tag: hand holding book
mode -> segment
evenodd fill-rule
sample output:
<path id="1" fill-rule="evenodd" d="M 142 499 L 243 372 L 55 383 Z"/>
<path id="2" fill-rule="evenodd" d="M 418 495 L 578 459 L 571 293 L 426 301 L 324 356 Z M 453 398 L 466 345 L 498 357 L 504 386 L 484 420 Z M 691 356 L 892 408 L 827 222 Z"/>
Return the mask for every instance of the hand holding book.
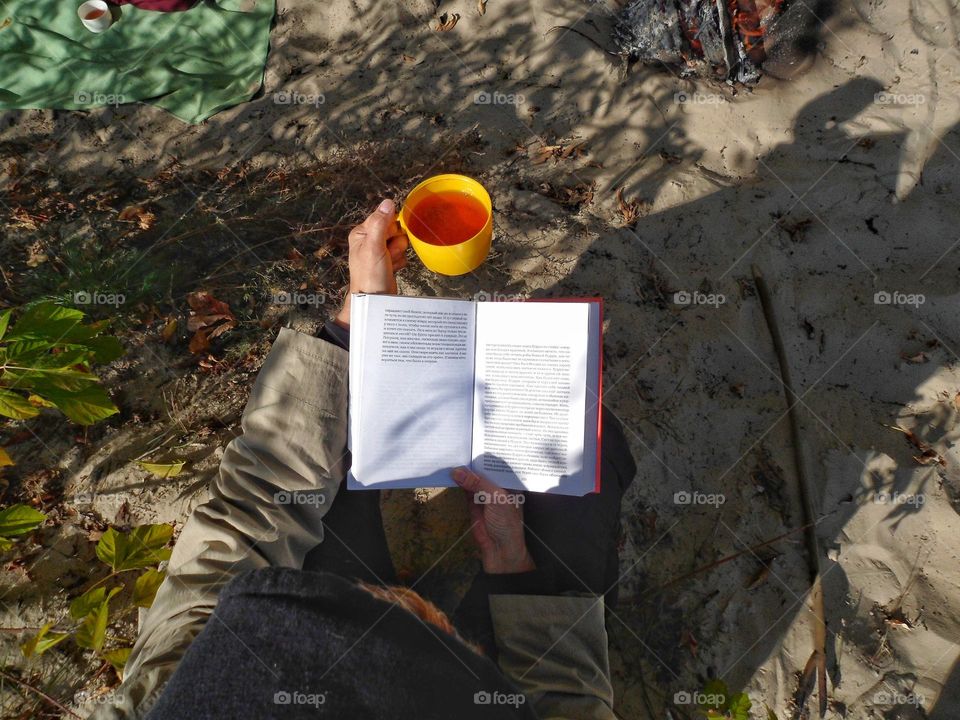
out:
<path id="1" fill-rule="evenodd" d="M 507 492 L 484 477 L 463 467 L 452 470 L 453 480 L 466 491 L 471 519 L 471 531 L 481 553 L 481 561 L 486 574 L 509 574 L 529 572 L 537 568 L 526 546 L 523 521 L 523 495 Z"/>

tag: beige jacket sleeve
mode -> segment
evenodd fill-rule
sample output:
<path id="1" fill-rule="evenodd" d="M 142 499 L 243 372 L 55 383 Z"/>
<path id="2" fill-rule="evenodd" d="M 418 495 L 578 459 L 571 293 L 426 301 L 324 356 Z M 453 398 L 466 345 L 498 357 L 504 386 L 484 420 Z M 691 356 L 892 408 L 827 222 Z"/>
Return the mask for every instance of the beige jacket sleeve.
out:
<path id="1" fill-rule="evenodd" d="M 279 335 L 258 376 L 242 419 L 242 434 L 227 446 L 218 477 L 211 487 L 210 499 L 193 511 L 175 546 L 165 579 L 144 622 L 125 669 L 123 682 L 113 695 L 111 704 L 99 707 L 91 717 L 100 720 L 143 717 L 154 704 L 193 638 L 199 633 L 215 607 L 220 589 L 234 576 L 244 571 L 269 566 L 301 567 L 306 554 L 323 540 L 322 519 L 346 473 L 348 352 L 326 341 L 285 329 Z M 294 492 L 316 495 L 312 502 L 288 502 Z"/>
<path id="2" fill-rule="evenodd" d="M 306 554 L 323 540 L 322 519 L 346 473 L 348 353 L 330 342 L 282 329 L 259 374 L 242 419 L 242 434 L 227 446 L 210 499 L 196 509 L 187 522 L 175 546 L 164 581 L 142 627 L 127 664 L 122 685 L 113 694 L 111 704 L 101 706 L 90 716 L 96 720 L 124 720 L 144 717 L 153 706 L 190 643 L 202 629 L 216 605 L 219 591 L 232 577 L 244 571 L 269 566 L 301 567 Z M 528 695 L 541 718 L 614 718 L 602 598 L 498 595 L 489 599 L 502 670 Z M 320 494 L 317 502 L 282 503 L 277 500 L 295 493 Z"/>
<path id="3" fill-rule="evenodd" d="M 604 623 L 603 597 L 515 595 L 491 595 L 489 601 L 500 668 L 525 694 L 542 720 L 576 719 L 581 720 L 614 720 L 612 688 L 610 678 L 607 636 Z"/>

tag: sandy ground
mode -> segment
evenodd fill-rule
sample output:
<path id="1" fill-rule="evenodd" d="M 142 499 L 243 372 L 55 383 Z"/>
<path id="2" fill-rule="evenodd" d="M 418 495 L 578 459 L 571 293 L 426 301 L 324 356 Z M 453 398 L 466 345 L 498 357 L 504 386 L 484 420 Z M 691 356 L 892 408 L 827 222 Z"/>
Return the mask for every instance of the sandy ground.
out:
<path id="1" fill-rule="evenodd" d="M 817 492 L 818 536 L 823 547 L 830 673 L 830 718 L 960 718 L 960 455 L 955 447 L 960 413 L 960 258 L 958 54 L 960 11 L 955 0 L 861 0 L 845 3 L 823 24 L 821 49 L 803 74 L 787 82 L 767 77 L 752 92 L 681 80 L 668 70 L 626 66 L 565 25 L 608 45 L 612 4 L 490 1 L 482 17 L 473 1 L 444 2 L 440 10 L 462 14 L 454 30 L 437 34 L 418 3 L 281 1 L 262 97 L 189 128 L 149 106 L 80 113 L 40 111 L 0 115 L 0 139 L 30 146 L 39 160 L 96 179 L 122 167 L 149 176 L 175 159 L 187 166 L 221 167 L 245 160 L 275 166 L 326 157 L 361 137 L 375 143 L 398 137 L 422 140 L 439 169 L 457 142 L 477 141 L 470 162 L 492 193 L 497 214 L 495 254 L 473 277 L 437 278 L 414 266 L 401 279 L 404 292 L 464 296 L 477 293 L 602 294 L 607 302 L 605 401 L 626 426 L 640 469 L 624 507 L 623 592 L 609 624 L 618 713 L 625 718 L 692 717 L 683 697 L 716 676 L 749 693 L 759 718 L 765 705 L 784 718 L 812 646 L 812 620 L 805 608 L 807 573 L 801 532 L 756 550 L 747 549 L 802 525 L 783 397 L 771 340 L 750 281 L 750 264 L 758 264 L 771 285 L 801 406 L 804 451 Z M 200 459 L 190 492 L 136 491 L 132 511 L 140 521 L 182 521 L 218 456 L 211 444 Z M 72 464 L 70 486 L 79 493 L 111 446 Z M 445 500 L 430 497 L 416 527 L 448 529 Z M 912 430 L 944 464 L 921 464 L 906 435 L 890 426 Z M 592 183 L 593 203 L 572 207 L 561 189 Z M 625 226 L 614 194 L 622 187 L 642 217 Z M 541 146 L 582 144 L 580 150 L 537 164 Z M 123 467 L 96 474 L 103 487 L 123 488 Z M 431 551 L 419 545 L 401 565 L 422 569 Z M 313 104 L 276 102 L 275 92 L 311 99 Z M 704 572 L 692 572 L 738 552 L 737 558 Z M 722 505 L 698 502 L 722 494 Z"/>

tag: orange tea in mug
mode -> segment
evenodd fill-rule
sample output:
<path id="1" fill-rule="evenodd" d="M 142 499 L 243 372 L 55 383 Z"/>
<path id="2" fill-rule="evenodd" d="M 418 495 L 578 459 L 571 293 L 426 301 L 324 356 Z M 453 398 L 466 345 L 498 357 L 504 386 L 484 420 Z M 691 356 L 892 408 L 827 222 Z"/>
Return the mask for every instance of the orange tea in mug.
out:
<path id="1" fill-rule="evenodd" d="M 409 231 L 425 242 L 436 245 L 455 245 L 466 241 L 478 234 L 484 227 L 489 214 L 481 202 L 467 193 L 455 191 L 446 191 L 428 195 L 413 206 L 410 212 L 408 223 Z"/>
<path id="2" fill-rule="evenodd" d="M 476 181 L 463 175 L 446 174 L 429 178 L 418 185 L 409 193 L 400 212 L 399 220 L 417 254 L 429 269 L 447 275 L 460 275 L 472 271 L 481 264 L 488 254 L 492 237 L 492 205 L 488 192 Z"/>

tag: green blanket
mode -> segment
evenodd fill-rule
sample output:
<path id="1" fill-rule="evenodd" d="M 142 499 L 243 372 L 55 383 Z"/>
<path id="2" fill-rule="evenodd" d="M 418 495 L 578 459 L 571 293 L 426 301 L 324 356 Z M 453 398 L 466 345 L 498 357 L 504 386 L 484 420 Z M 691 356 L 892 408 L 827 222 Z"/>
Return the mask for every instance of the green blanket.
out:
<path id="1" fill-rule="evenodd" d="M 76 14 L 82 0 L 6 0 L 0 4 L 0 109 L 51 108 L 83 109 L 145 100 L 164 108 L 185 122 L 198 123 L 223 109 L 251 99 L 262 83 L 275 0 L 208 0 L 185 12 L 163 13 L 140 10 L 130 5 L 119 6 L 121 17 L 101 35 L 88 32 Z"/>

